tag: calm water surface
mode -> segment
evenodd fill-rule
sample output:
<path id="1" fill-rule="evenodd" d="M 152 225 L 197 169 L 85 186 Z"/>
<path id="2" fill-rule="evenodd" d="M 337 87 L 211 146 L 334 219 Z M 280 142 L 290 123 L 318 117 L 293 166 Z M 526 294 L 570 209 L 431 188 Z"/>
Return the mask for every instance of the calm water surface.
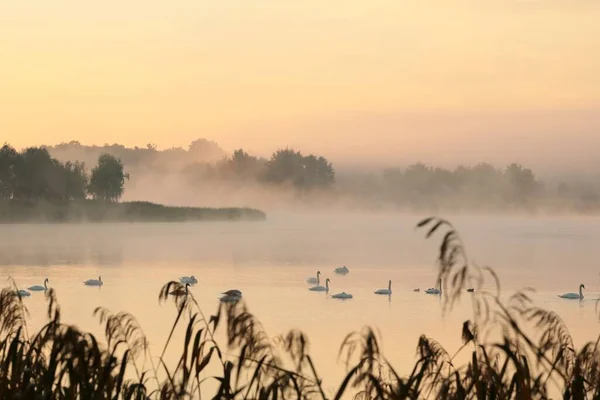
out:
<path id="1" fill-rule="evenodd" d="M 427 240 L 414 227 L 420 218 L 414 216 L 318 214 L 303 215 L 273 214 L 267 222 L 247 223 L 113 224 L 93 225 L 0 225 L 0 276 L 13 276 L 22 288 L 42 283 L 46 276 L 57 291 L 64 320 L 103 337 L 100 327 L 92 312 L 99 305 L 114 311 L 128 311 L 136 316 L 151 342 L 153 355 L 159 355 L 175 316 L 172 305 L 158 306 L 157 295 L 163 284 L 184 275 L 195 275 L 200 281 L 192 290 L 206 314 L 216 311 L 219 292 L 232 288 L 241 289 L 248 305 L 272 337 L 296 327 L 309 335 L 311 351 L 327 387 L 336 387 L 344 376 L 345 365 L 337 359 L 339 346 L 349 332 L 371 325 L 379 330 L 383 338 L 383 350 L 398 371 L 408 373 L 413 366 L 418 336 L 423 333 L 436 339 L 453 352 L 460 347 L 461 322 L 471 317 L 471 306 L 468 296 L 451 314 L 442 315 L 439 297 L 424 294 L 423 289 L 435 285 L 435 258 L 440 236 Z M 559 313 L 568 325 L 577 347 L 596 337 L 600 329 L 595 313 L 595 301 L 600 290 L 597 250 L 600 242 L 600 223 L 592 218 L 463 217 L 452 218 L 464 240 L 471 258 L 480 264 L 492 266 L 500 276 L 503 292 L 509 294 L 528 285 L 535 288 L 535 303 Z M 330 294 L 345 291 L 354 295 L 353 300 L 341 301 L 308 290 L 307 277 L 315 275 L 318 269 L 332 281 Z M 26 301 L 31 314 L 30 327 L 36 329 L 45 321 L 45 301 L 42 293 L 34 293 Z M 577 291 L 580 282 L 586 285 L 584 302 L 560 300 L 555 294 Z M 105 283 L 101 289 L 83 286 L 82 281 L 100 276 Z M 393 286 L 393 297 L 373 295 L 374 290 L 386 287 L 390 278 Z M 334 275 L 333 268 L 346 264 L 351 272 L 346 276 Z"/>

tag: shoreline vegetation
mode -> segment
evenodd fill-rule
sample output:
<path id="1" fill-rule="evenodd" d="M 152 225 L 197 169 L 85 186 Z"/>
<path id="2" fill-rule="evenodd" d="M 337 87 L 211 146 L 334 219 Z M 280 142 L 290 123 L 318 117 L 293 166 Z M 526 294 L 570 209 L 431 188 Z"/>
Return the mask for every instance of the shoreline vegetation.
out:
<path id="1" fill-rule="evenodd" d="M 336 384 L 324 381 L 311 357 L 309 338 L 297 329 L 270 339 L 243 299 L 236 303 L 221 303 L 216 313 L 207 317 L 192 294 L 173 297 L 169 293 L 184 286 L 174 280 L 164 285 L 158 296 L 160 304 L 172 302 L 175 308 L 171 332 L 159 356 L 151 354 L 146 336 L 134 316 L 126 313 L 115 314 L 101 307 L 93 312 L 106 332 L 105 344 L 100 344 L 93 335 L 61 322 L 61 314 L 55 291 L 51 288 L 46 292 L 48 323 L 36 333 L 28 334 L 26 301 L 14 294 L 18 288 L 16 282 L 0 291 L 0 398 L 23 398 L 72 399 L 76 398 L 151 399 L 207 398 L 236 400 L 249 399 L 342 399 L 351 395 L 355 400 L 376 399 L 546 399 L 555 397 L 550 391 L 559 391 L 564 399 L 595 399 L 600 397 L 600 338 L 577 349 L 565 323 L 557 314 L 534 305 L 527 290 L 519 291 L 505 300 L 501 299 L 499 279 L 492 269 L 478 266 L 469 260 L 461 238 L 449 222 L 433 217 L 421 221 L 416 227 L 426 231 L 427 238 L 443 230 L 438 257 L 438 278 L 442 283 L 441 306 L 444 312 L 451 312 L 453 306 L 466 295 L 473 304 L 473 316 L 453 333 L 463 338 L 460 348 L 447 351 L 434 339 L 424 334 L 418 338 L 416 360 L 413 368 L 405 374 L 394 369 L 381 350 L 380 339 L 370 327 L 348 334 L 341 346 L 339 355 L 347 364 L 347 376 L 335 386 L 334 396 L 327 397 L 325 388 Z M 166 365 L 164 355 L 175 335 L 181 334 L 184 329 L 180 358 L 174 365 Z M 214 336 L 223 330 L 226 335 L 226 345 L 218 343 Z M 216 385 L 215 392 L 207 393 L 207 385 Z M 470 286 L 475 288 L 473 293 L 465 293 Z M 467 361 L 458 363 L 458 355 Z"/>
<path id="2" fill-rule="evenodd" d="M 266 216 L 264 212 L 256 209 L 236 207 L 227 208 L 181 207 L 168 206 L 145 201 L 120 202 L 125 190 L 125 182 L 131 178 L 121 159 L 104 152 L 98 156 L 96 165 L 89 174 L 83 161 L 68 161 L 62 162 L 51 156 L 46 147 L 29 147 L 20 152 L 6 143 L 0 149 L 0 223 L 44 222 L 49 223 L 74 222 L 163 222 L 265 220 Z"/>
<path id="3" fill-rule="evenodd" d="M 127 147 L 119 144 L 87 145 L 75 141 L 42 147 L 63 163 L 75 160 L 90 166 L 104 153 L 122 160 L 131 176 L 127 188 L 137 198 L 162 203 L 166 200 L 154 189 L 159 185 L 165 185 L 173 193 L 185 193 L 190 197 L 205 198 L 209 195 L 215 205 L 223 198 L 245 198 L 253 206 L 280 204 L 287 207 L 295 205 L 355 208 L 363 210 L 380 209 L 417 212 L 419 215 L 475 211 L 523 212 L 528 213 L 545 212 L 590 215 L 600 215 L 600 180 L 594 170 L 535 171 L 518 161 L 494 166 L 485 160 L 468 165 L 436 165 L 435 159 L 425 163 L 401 158 L 391 164 L 370 167 L 355 159 L 347 159 L 345 164 L 334 164 L 322 154 L 308 154 L 286 146 L 276 150 L 271 154 L 251 154 L 243 149 L 227 151 L 216 143 L 206 139 L 197 139 L 188 146 L 159 149 L 152 144 L 142 147 Z"/>
<path id="4" fill-rule="evenodd" d="M 0 200 L 0 223 L 92 223 L 115 222 L 143 223 L 148 222 L 184 222 L 205 221 L 209 222 L 224 221 L 261 221 L 266 219 L 266 214 L 260 210 L 248 208 L 215 208 L 193 207 L 177 207 L 139 201 L 129 202 L 108 202 L 100 200 L 83 199 L 79 200 L 37 201 Z"/>
<path id="5" fill-rule="evenodd" d="M 238 207 L 230 200 L 244 198 L 247 206 L 260 208 L 312 209 L 362 211 L 416 212 L 420 214 L 485 213 L 600 215 L 600 185 L 597 180 L 580 174 L 542 178 L 529 168 L 515 162 L 500 168 L 484 162 L 473 165 L 459 165 L 454 168 L 443 168 L 418 162 L 408 165 L 400 164 L 378 169 L 341 167 L 337 169 L 323 156 L 305 153 L 289 148 L 276 150 L 268 158 L 252 155 L 240 148 L 228 154 L 214 142 L 199 138 L 190 144 L 189 149 L 175 148 L 160 150 L 150 144 L 145 148 L 128 148 L 121 145 L 87 146 L 74 141 L 53 146 L 30 147 L 19 151 L 7 144 L 0 148 L 0 199 L 32 202 L 89 199 L 119 202 L 127 191 L 126 199 L 141 199 L 159 204 L 171 203 L 171 199 L 179 194 L 184 198 L 201 199 L 202 203 L 192 205 L 214 204 Z M 88 172 L 88 165 L 96 165 Z"/>

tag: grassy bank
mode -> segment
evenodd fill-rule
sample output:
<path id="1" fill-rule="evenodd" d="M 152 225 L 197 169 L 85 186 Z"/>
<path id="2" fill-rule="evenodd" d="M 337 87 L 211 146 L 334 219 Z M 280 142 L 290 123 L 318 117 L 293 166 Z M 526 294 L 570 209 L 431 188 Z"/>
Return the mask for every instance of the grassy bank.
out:
<path id="1" fill-rule="evenodd" d="M 74 223 L 79 222 L 172 222 L 195 221 L 226 221 L 249 220 L 262 220 L 266 219 L 265 213 L 259 210 L 247 208 L 208 208 L 186 207 L 173 207 L 147 202 L 130 202 L 114 203 L 92 200 L 70 201 L 37 201 L 31 202 L 7 200 L 0 202 L 0 223 L 49 222 L 53 223 L 66 222 Z"/>

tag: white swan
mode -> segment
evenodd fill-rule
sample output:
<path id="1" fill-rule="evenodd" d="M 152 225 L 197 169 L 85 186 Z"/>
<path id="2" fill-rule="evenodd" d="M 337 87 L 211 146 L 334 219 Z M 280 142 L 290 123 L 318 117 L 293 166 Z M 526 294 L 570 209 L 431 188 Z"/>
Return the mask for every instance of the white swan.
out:
<path id="1" fill-rule="evenodd" d="M 188 288 L 190 285 L 190 283 L 186 283 L 185 285 L 185 289 L 184 289 L 180 287 L 168 293 L 174 296 L 187 296 L 188 294 Z"/>
<path id="2" fill-rule="evenodd" d="M 562 295 L 558 295 L 558 297 L 568 299 L 583 299 L 584 297 L 582 291 L 582 289 L 586 289 L 585 288 L 584 284 L 580 284 L 579 290 L 579 294 L 575 293 L 567 293 Z"/>
<path id="3" fill-rule="evenodd" d="M 335 268 L 334 272 L 337 274 L 345 274 L 349 273 L 349 269 L 344 265 L 344 266 L 336 268 Z"/>
<path id="4" fill-rule="evenodd" d="M 321 291 L 328 292 L 329 290 L 329 284 L 330 280 L 328 277 L 326 280 L 326 285 L 325 287 L 321 286 L 316 286 L 309 288 L 309 290 L 314 291 Z"/>
<path id="5" fill-rule="evenodd" d="M 438 281 L 439 290 L 438 288 L 430 288 L 426 290 L 425 289 L 425 293 L 430 294 L 441 294 L 442 292 L 441 288 L 442 286 L 442 281 L 440 278 Z"/>
<path id="6" fill-rule="evenodd" d="M 49 279 L 47 277 L 44 282 L 44 286 L 37 285 L 29 287 L 28 289 L 32 291 L 43 291 L 47 290 L 47 284 L 49 281 Z"/>
<path id="7" fill-rule="evenodd" d="M 384 295 L 388 295 L 392 294 L 392 291 L 391 286 L 392 282 L 393 281 L 389 280 L 388 289 L 380 289 L 374 292 L 376 294 Z"/>
<path id="8" fill-rule="evenodd" d="M 88 281 L 82 282 L 86 285 L 91 286 L 102 286 L 103 284 L 103 283 L 100 276 L 99 276 L 98 280 L 92 279 L 86 280 Z"/>
<path id="9" fill-rule="evenodd" d="M 319 282 L 320 273 L 321 275 L 320 271 L 317 271 L 316 279 L 315 277 L 311 277 L 306 280 L 306 282 L 311 284 L 315 284 L 319 285 L 320 281 Z"/>
<path id="10" fill-rule="evenodd" d="M 198 283 L 197 279 L 193 275 L 189 277 L 186 276 L 182 277 L 179 278 L 181 283 L 185 283 L 194 284 Z"/>
<path id="11" fill-rule="evenodd" d="M 25 297 L 32 295 L 27 291 L 22 289 L 21 289 L 16 292 L 15 293 L 16 296 Z"/>
<path id="12" fill-rule="evenodd" d="M 353 297 L 352 295 L 345 292 L 343 292 L 331 296 L 332 298 L 341 299 L 352 299 Z"/>

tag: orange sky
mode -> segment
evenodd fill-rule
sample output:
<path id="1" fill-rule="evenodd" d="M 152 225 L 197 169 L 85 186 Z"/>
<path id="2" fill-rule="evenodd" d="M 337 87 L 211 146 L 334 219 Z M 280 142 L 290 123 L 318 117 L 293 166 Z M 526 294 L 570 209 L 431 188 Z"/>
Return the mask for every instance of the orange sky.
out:
<path id="1" fill-rule="evenodd" d="M 593 0 L 450 0 L 380 0 L 372 2 L 361 0 L 257 0 L 251 1 L 155 0 L 114 0 L 92 1 L 68 0 L 7 0 L 0 2 L 0 129 L 4 139 L 17 146 L 76 140 L 86 143 L 118 142 L 129 145 L 185 146 L 196 137 L 206 137 L 229 147 L 242 146 L 262 151 L 295 142 L 318 148 L 319 139 L 327 141 L 332 152 L 337 150 L 333 144 L 343 138 L 345 142 L 375 140 L 383 152 L 403 140 L 422 148 L 436 135 L 451 141 L 454 129 L 431 125 L 423 142 L 409 137 L 420 128 L 406 123 L 397 129 L 362 129 L 348 134 L 347 124 L 365 114 L 426 113 L 434 120 L 439 113 L 509 113 L 533 110 L 565 111 L 600 109 L 600 2 Z M 321 129 L 317 121 L 337 119 L 342 115 L 346 123 Z M 308 133 L 297 128 L 308 124 L 313 127 Z M 589 140 L 594 133 L 582 133 Z"/>

